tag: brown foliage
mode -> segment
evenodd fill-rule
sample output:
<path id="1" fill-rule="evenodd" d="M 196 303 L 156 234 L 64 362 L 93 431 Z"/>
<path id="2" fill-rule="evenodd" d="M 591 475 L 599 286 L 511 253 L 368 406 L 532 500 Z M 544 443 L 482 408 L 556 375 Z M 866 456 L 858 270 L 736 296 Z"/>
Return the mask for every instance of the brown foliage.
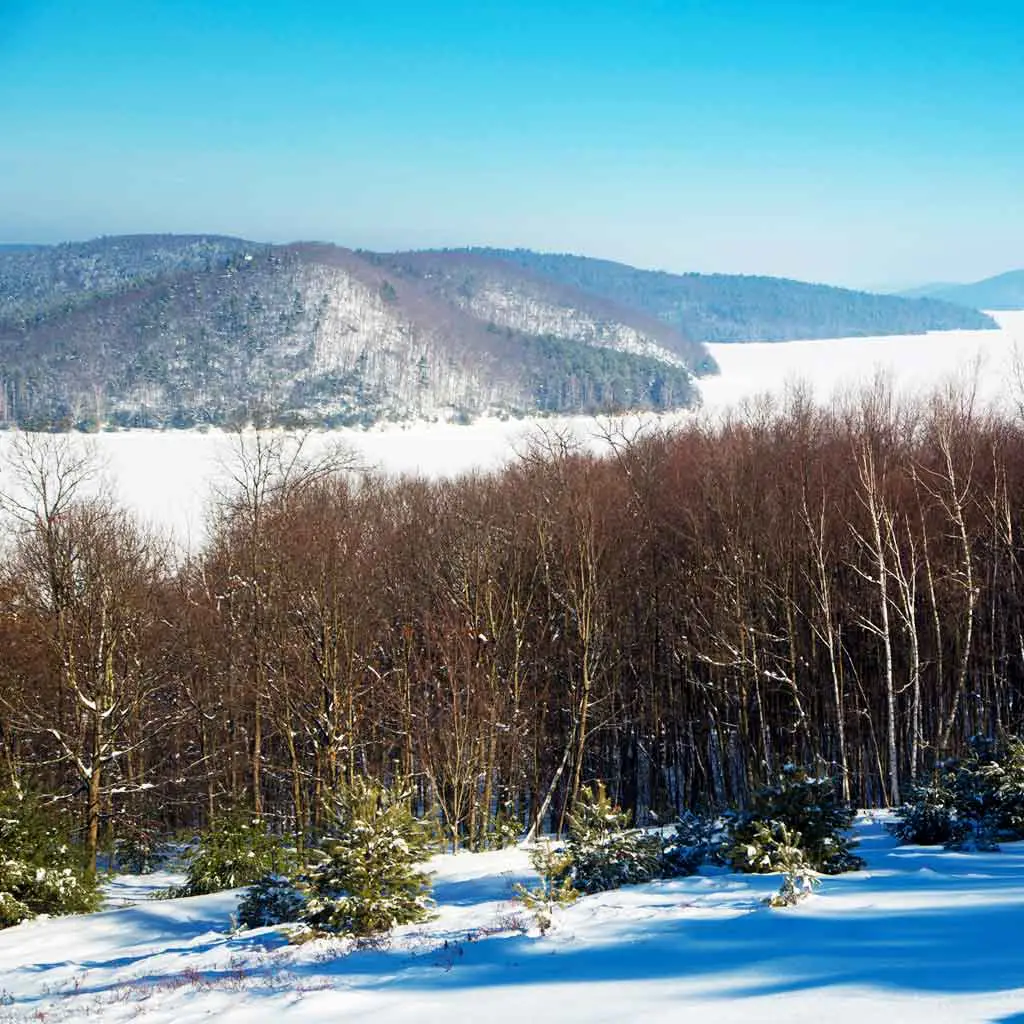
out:
<path id="1" fill-rule="evenodd" d="M 91 777 L 80 769 L 95 752 L 88 700 L 102 694 L 117 755 L 104 762 L 103 814 L 127 804 L 161 814 L 167 824 L 195 824 L 220 804 L 249 802 L 303 837 L 319 829 L 321 804 L 337 783 L 363 774 L 412 782 L 421 810 L 434 812 L 451 843 L 486 844 L 499 810 L 516 814 L 524 828 L 557 826 L 583 783 L 601 777 L 615 800 L 638 814 L 737 801 L 788 760 L 834 773 L 851 800 L 867 805 L 885 803 L 969 735 L 1020 730 L 1024 627 L 1021 537 L 1024 502 L 1024 436 L 1018 422 L 984 416 L 952 396 L 909 410 L 878 389 L 842 410 L 821 410 L 795 395 L 784 409 L 756 408 L 725 422 L 631 436 L 609 431 L 610 454 L 599 458 L 550 435 L 504 472 L 446 482 L 378 478 L 337 465 L 280 476 L 280 465 L 258 465 L 229 497 L 205 551 L 187 566 L 167 567 L 110 506 L 77 505 L 58 529 L 30 523 L 15 537 L 0 598 L 0 692 L 8 718 L 3 737 L 6 771 L 30 773 L 51 790 L 72 795 Z M 46 543 L 78 544 L 74 572 L 55 591 Z M 84 667 L 102 665 L 104 645 L 114 645 L 112 688 Z"/>

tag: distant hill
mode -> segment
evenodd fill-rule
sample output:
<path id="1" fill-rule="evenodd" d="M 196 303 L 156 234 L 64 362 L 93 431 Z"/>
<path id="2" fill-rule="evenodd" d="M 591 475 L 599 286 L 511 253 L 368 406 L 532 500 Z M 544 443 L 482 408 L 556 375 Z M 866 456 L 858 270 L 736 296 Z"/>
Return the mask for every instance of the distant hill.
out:
<path id="1" fill-rule="evenodd" d="M 546 254 L 526 250 L 472 249 L 473 254 L 516 264 L 543 276 L 608 299 L 620 307 L 632 308 L 661 320 L 696 342 L 775 341 L 908 334 L 954 329 L 995 329 L 995 321 L 976 310 L 932 298 L 913 299 L 862 292 L 771 277 L 713 274 L 679 274 L 642 270 L 618 263 L 570 255 Z"/>
<path id="2" fill-rule="evenodd" d="M 948 282 L 932 282 L 927 284 L 919 285 L 910 288 L 882 287 L 870 290 L 880 293 L 893 295 L 906 298 L 924 298 L 933 297 L 939 292 L 952 287 L 956 287 L 956 283 Z"/>
<path id="3" fill-rule="evenodd" d="M 484 273 L 465 261 L 371 256 L 320 243 L 273 246 L 214 236 L 130 236 L 0 254 L 0 421 L 38 427 L 177 426 L 261 421 L 329 426 L 417 416 L 591 412 L 639 408 L 664 409 L 687 406 L 697 398 L 692 375 L 716 369 L 707 351 L 659 321 L 505 264 Z"/>
<path id="4" fill-rule="evenodd" d="M 174 426 L 252 422 L 329 426 L 424 417 L 569 413 L 686 407 L 699 400 L 693 377 L 718 370 L 704 342 L 878 335 L 995 326 L 978 311 L 928 298 L 910 300 L 764 277 L 660 273 L 582 257 L 494 249 L 369 253 L 318 243 L 272 245 L 223 236 L 136 235 L 49 246 L 0 247 L 0 423 L 39 427 Z"/>
<path id="5" fill-rule="evenodd" d="M 960 305 L 989 310 L 1011 310 L 1024 309 L 1024 269 L 1008 272 L 970 284 L 929 286 L 915 291 L 933 298 Z"/>

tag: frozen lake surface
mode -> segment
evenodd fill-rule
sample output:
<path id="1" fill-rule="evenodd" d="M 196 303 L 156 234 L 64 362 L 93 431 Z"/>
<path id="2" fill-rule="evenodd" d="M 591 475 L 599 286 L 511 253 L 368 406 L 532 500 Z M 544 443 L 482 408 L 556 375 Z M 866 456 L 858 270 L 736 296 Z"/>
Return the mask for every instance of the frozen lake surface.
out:
<path id="1" fill-rule="evenodd" d="M 817 400 L 826 401 L 870 383 L 877 374 L 888 376 L 899 394 L 920 395 L 950 384 L 975 390 L 979 401 L 1015 411 L 1024 393 L 1017 355 L 1024 352 L 1024 312 L 995 313 L 1002 327 L 997 331 L 953 331 L 911 336 L 709 346 L 721 368 L 721 375 L 701 381 L 705 414 L 713 415 L 762 394 L 779 395 L 800 381 L 811 388 Z M 73 444 L 95 447 L 111 490 L 146 522 L 173 533 L 180 546 L 195 546 L 204 535 L 204 517 L 213 484 L 223 480 L 238 439 L 216 429 L 203 433 L 196 431 L 108 431 L 94 436 L 72 435 Z M 338 443 L 351 450 L 362 463 L 391 472 L 449 476 L 473 469 L 492 470 L 515 458 L 538 428 L 569 430 L 585 443 L 600 448 L 602 424 L 589 417 L 528 419 L 485 419 L 468 426 L 445 423 L 420 423 L 312 433 L 307 443 L 312 453 Z M 0 486 L 9 487 L 10 475 L 3 464 L 12 435 L 0 435 Z M 690 414 L 672 414 L 661 419 L 670 423 Z M 631 426 L 650 417 L 630 417 Z"/>

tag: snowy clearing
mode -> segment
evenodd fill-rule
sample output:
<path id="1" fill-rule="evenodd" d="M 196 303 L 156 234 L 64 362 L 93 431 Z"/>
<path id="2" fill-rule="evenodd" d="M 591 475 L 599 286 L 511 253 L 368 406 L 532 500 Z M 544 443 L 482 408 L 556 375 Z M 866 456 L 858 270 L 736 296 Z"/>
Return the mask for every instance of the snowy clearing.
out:
<path id="1" fill-rule="evenodd" d="M 556 924 L 546 937 L 518 930 L 530 918 L 511 898 L 512 884 L 533 877 L 524 850 L 439 856 L 431 862 L 439 911 L 432 922 L 397 929 L 386 947 L 352 950 L 342 941 L 321 940 L 289 947 L 275 929 L 227 934 L 238 892 L 166 901 L 142 901 L 143 895 L 174 880 L 168 875 L 116 879 L 108 888 L 110 909 L 87 917 L 40 920 L 0 932 L 0 1020 L 191 1022 L 215 1015 L 224 1021 L 492 1021 L 496 1024 L 552 1018 L 562 1022 L 626 1021 L 817 1022 L 860 1024 L 869 1019 L 929 1024 L 1024 1021 L 1024 962 L 1020 929 L 1024 906 L 1024 842 L 995 853 L 957 853 L 922 847 L 897 847 L 876 818 L 862 815 L 857 826 L 867 870 L 823 880 L 818 894 L 796 908 L 773 911 L 760 902 L 778 886 L 778 877 L 711 873 L 586 897 L 556 914 Z"/>
<path id="2" fill-rule="evenodd" d="M 977 387 L 978 399 L 1015 410 L 1018 397 L 1024 398 L 1017 366 L 1017 352 L 1024 353 L 1024 311 L 994 314 L 1003 328 L 998 331 L 951 331 L 924 335 L 776 343 L 709 345 L 723 372 L 700 382 L 705 413 L 713 415 L 763 394 L 778 395 L 802 380 L 822 402 L 871 382 L 878 372 L 890 376 L 899 394 L 922 394 L 951 383 Z M 204 538 L 204 521 L 212 485 L 226 479 L 225 465 L 230 463 L 237 439 L 221 431 L 139 431 L 71 435 L 74 445 L 94 446 L 112 492 L 145 522 L 172 534 L 180 546 L 196 548 Z M 590 417 L 484 420 L 466 426 L 450 423 L 418 423 L 311 433 L 308 443 L 312 454 L 338 443 L 351 450 L 364 465 L 389 472 L 444 477 L 475 469 L 496 470 L 523 451 L 530 437 L 540 429 L 568 431 L 583 443 L 601 449 L 601 431 L 609 425 Z M 623 422 L 628 432 L 647 422 L 675 423 L 692 414 L 678 413 L 662 417 L 633 415 Z M 0 488 L 9 486 L 9 475 L 3 464 L 12 438 L 0 434 Z"/>

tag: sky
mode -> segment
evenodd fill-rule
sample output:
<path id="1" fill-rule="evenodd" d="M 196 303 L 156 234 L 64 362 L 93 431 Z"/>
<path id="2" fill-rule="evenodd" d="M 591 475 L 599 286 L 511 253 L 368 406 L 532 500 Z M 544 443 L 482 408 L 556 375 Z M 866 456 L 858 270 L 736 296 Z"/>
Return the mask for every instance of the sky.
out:
<path id="1" fill-rule="evenodd" d="M 668 270 L 771 274 L 868 288 L 974 280 L 1024 265 L 1024 30 L 1017 0 L 631 0 L 466 0 L 249 0 L 0 0 L 0 242 L 50 242 L 138 232 L 216 232 L 269 241 L 320 239 L 355 247 L 385 249 L 480 244 L 575 252 Z"/>

